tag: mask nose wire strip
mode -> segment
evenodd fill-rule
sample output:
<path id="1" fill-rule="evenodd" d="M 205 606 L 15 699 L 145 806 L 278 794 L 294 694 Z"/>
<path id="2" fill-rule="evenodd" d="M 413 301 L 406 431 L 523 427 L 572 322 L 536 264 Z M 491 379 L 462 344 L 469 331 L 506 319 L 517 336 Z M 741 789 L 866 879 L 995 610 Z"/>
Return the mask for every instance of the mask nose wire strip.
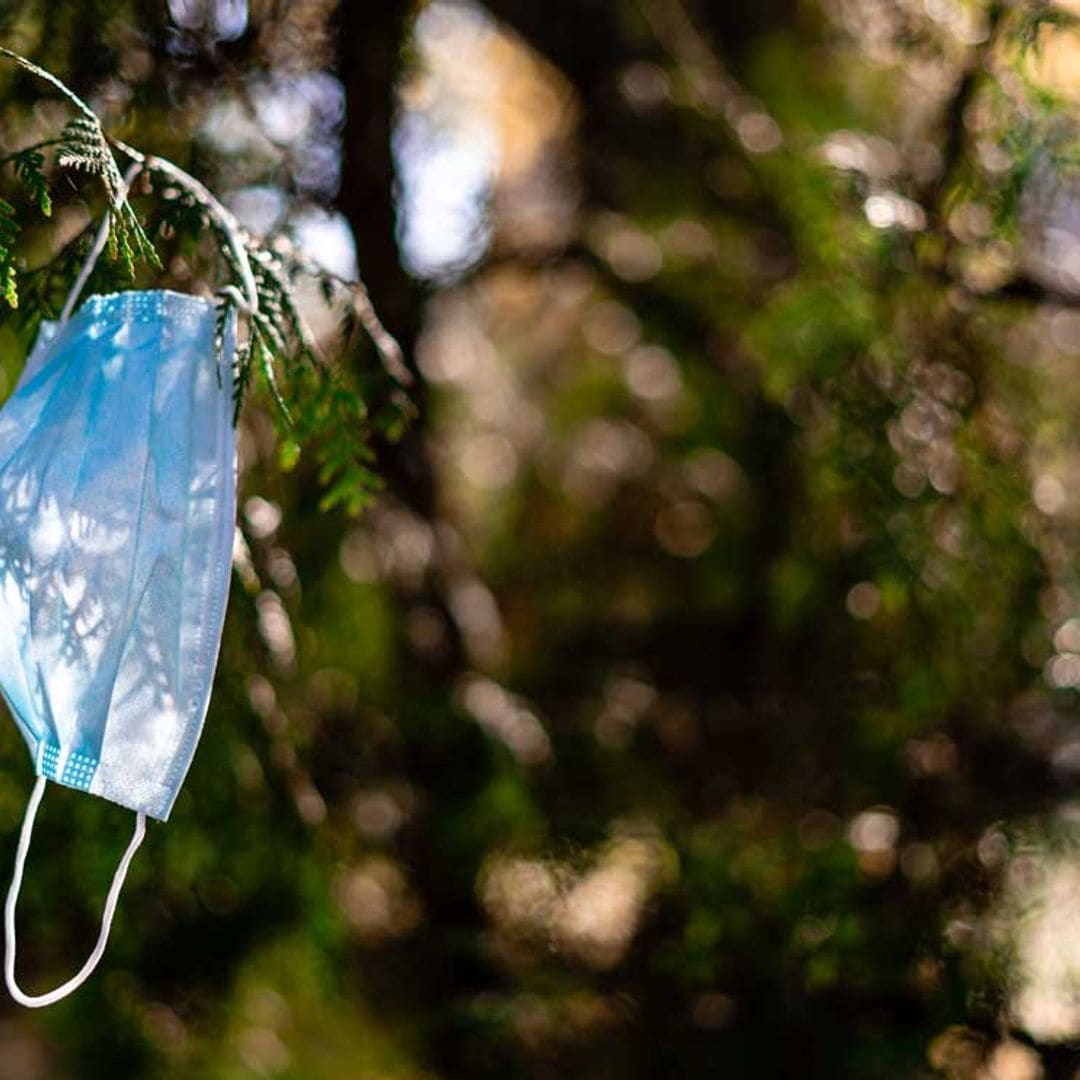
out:
<path id="1" fill-rule="evenodd" d="M 16 946 L 15 911 L 37 811 L 44 792 L 47 777 L 39 776 L 28 801 L 17 848 L 14 870 L 4 909 L 5 949 L 4 973 L 8 990 L 16 1002 L 29 1008 L 38 1008 L 54 1004 L 79 988 L 94 971 L 105 951 L 115 912 L 129 866 L 145 835 L 147 817 L 141 811 L 137 815 L 132 838 L 117 867 L 105 902 L 98 939 L 92 951 L 80 970 L 73 977 L 54 989 L 41 995 L 28 995 L 18 987 L 15 977 Z"/>

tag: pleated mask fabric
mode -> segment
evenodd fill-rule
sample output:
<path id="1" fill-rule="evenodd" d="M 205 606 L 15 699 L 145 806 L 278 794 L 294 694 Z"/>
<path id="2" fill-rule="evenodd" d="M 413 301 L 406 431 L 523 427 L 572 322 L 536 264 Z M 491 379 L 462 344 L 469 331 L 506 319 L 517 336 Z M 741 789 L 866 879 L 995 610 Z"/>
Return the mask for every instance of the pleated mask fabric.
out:
<path id="1" fill-rule="evenodd" d="M 190 764 L 207 709 L 226 605 L 235 517 L 235 447 L 230 367 L 215 348 L 216 306 L 210 301 L 165 290 L 91 297 L 67 325 L 44 324 L 16 391 L 0 411 L 0 687 L 28 744 L 37 774 L 165 821 Z"/>

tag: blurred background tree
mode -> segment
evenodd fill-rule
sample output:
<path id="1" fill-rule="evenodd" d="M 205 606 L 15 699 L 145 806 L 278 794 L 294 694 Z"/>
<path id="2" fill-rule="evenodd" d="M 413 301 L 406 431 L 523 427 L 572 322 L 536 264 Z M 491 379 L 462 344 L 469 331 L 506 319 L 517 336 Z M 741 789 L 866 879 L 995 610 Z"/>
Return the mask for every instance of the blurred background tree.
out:
<path id="1" fill-rule="evenodd" d="M 30 0 L 0 8 L 0 42 L 58 74 L 93 106 L 109 132 L 204 179 L 249 230 L 350 280 L 359 273 L 418 376 L 419 418 L 401 443 L 378 448 L 384 493 L 361 518 L 320 511 L 319 464 L 282 443 L 271 405 L 252 398 L 240 418 L 242 534 L 214 702 L 197 759 L 169 825 L 154 829 L 132 872 L 104 970 L 77 996 L 38 1016 L 8 1009 L 0 1025 L 0 1077 L 583 1077 L 1072 1077 L 1080 1066 L 1080 736 L 1075 689 L 1080 685 L 1080 439 L 1070 375 L 1080 348 L 1080 189 L 1076 140 L 1080 61 L 1074 0 L 758 0 L 493 0 L 489 3 L 328 0 Z M 50 983 L 83 953 L 128 823 L 119 808 L 51 788 L 21 906 L 24 984 Z M 3 154 L 55 134 L 69 114 L 17 68 L 0 72 Z M 49 223 L 36 223 L 15 183 L 3 192 L 26 215 L 22 259 L 41 266 L 101 210 L 90 190 L 60 181 Z M 0 729 L 0 830 L 12 850 L 31 773 L 13 723 Z M 313 289 L 308 312 L 325 346 L 365 389 L 371 348 L 322 310 Z M 218 285 L 196 251 L 168 249 L 159 280 L 190 291 Z M 0 327 L 3 387 L 16 379 L 33 325 L 12 315 Z M 104 267 L 95 287 L 116 287 L 117 267 Z"/>

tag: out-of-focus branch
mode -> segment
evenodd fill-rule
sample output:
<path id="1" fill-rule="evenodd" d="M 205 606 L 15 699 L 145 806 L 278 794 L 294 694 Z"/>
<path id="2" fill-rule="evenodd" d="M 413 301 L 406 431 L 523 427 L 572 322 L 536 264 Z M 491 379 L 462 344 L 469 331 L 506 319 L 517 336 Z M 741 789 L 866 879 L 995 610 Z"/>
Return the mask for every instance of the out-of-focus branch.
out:
<path id="1" fill-rule="evenodd" d="M 1051 303 L 1060 307 L 1073 308 L 1080 308 L 1080 296 L 1044 284 L 1026 275 L 1018 275 L 999 288 L 990 292 L 973 294 L 979 301 L 999 301 L 1022 300 Z"/>
<path id="2" fill-rule="evenodd" d="M 704 35 L 694 23 L 680 0 L 641 0 L 641 10 L 657 41 L 684 74 L 692 105 L 704 114 L 721 118 L 729 125 L 740 147 L 754 153 L 773 152 L 783 145 L 784 139 L 780 126 L 764 106 L 732 77 Z"/>
<path id="3" fill-rule="evenodd" d="M 1003 20 L 1004 4 L 998 0 L 994 0 L 987 12 L 988 23 L 986 36 L 978 45 L 973 47 L 953 92 L 946 103 L 942 115 L 943 140 L 941 168 L 922 193 L 919 200 L 927 213 L 931 228 L 941 229 L 948 243 L 950 239 L 945 222 L 945 201 L 957 170 L 963 164 L 967 150 L 967 112 L 982 78 L 987 72 L 987 62 L 997 43 Z"/>

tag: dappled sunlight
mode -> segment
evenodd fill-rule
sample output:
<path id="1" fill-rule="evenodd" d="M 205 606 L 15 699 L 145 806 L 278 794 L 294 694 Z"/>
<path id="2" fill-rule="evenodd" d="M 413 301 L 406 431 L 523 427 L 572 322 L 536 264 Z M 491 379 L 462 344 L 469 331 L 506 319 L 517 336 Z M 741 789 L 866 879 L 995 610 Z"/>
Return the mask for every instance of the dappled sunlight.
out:
<path id="1" fill-rule="evenodd" d="M 534 766 L 548 761 L 552 754 L 549 738 L 539 719 L 524 702 L 491 680 L 476 676 L 465 676 L 458 692 L 462 706 L 487 732 L 501 741 L 521 764 Z"/>
<path id="2" fill-rule="evenodd" d="M 335 885 L 337 901 L 352 930 L 360 940 L 368 944 L 380 943 L 408 933 L 422 920 L 422 911 L 417 898 L 410 889 L 401 867 L 393 861 L 383 858 L 374 857 L 343 873 Z"/>
<path id="3" fill-rule="evenodd" d="M 647 905 L 662 884 L 669 884 L 675 872 L 674 854 L 649 827 L 636 829 L 623 826 L 622 834 L 599 851 L 589 867 L 580 868 L 568 863 L 512 856 L 497 856 L 482 873 L 479 885 L 480 899 L 499 932 L 537 948 L 553 947 L 573 959 L 595 969 L 611 969 L 623 959 L 647 914 Z"/>
<path id="4" fill-rule="evenodd" d="M 1058 1044 L 1073 1041 L 1080 1032 L 1080 996 L 1077 991 L 1080 957 L 1073 929 L 1080 911 L 1080 870 L 1071 833 L 1073 824 L 1067 809 L 1054 827 L 1061 846 L 1057 849 L 1034 836 L 1009 845 L 1000 834 L 985 839 L 986 857 L 1002 865 L 1005 888 L 983 926 L 971 927 L 967 948 L 984 955 L 986 963 L 995 963 L 995 955 L 1007 959 L 1009 974 L 1008 1010 L 1017 1027 L 1041 1043 Z"/>
<path id="5" fill-rule="evenodd" d="M 403 181 L 401 241 L 410 270 L 423 277 L 452 276 L 477 262 L 494 239 L 491 205 L 498 209 L 498 230 L 527 245 L 548 247 L 568 237 L 566 219 L 573 206 L 573 192 L 550 160 L 550 150 L 568 134 L 572 101 L 556 74 L 490 18 L 478 4 L 440 2 L 427 5 L 417 20 L 415 39 L 419 55 L 416 71 L 402 88 L 403 112 L 397 128 L 395 146 Z"/>

